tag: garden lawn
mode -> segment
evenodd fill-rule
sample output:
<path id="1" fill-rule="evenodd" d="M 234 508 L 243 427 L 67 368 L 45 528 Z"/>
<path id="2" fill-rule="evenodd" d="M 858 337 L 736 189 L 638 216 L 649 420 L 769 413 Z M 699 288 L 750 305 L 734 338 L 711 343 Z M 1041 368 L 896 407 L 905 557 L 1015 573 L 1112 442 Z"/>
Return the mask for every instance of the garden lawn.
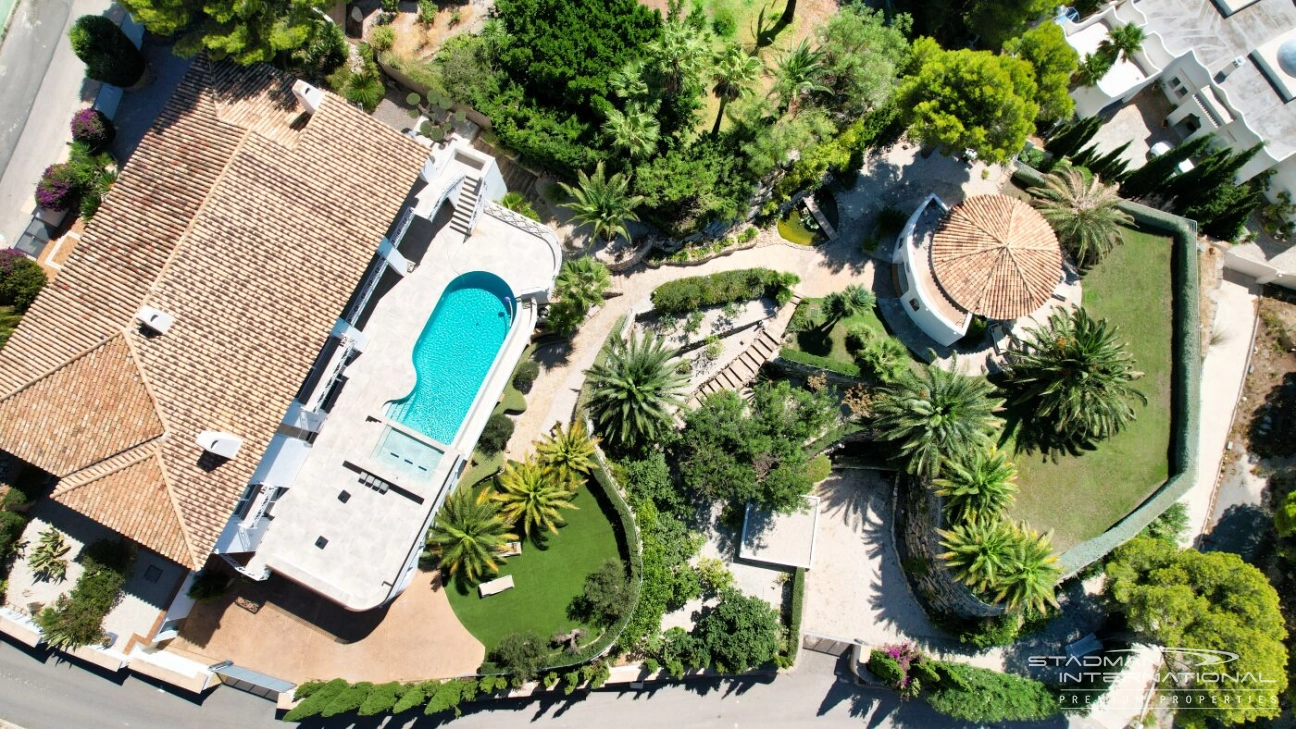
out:
<path id="1" fill-rule="evenodd" d="M 852 365 L 856 362 L 846 347 L 846 333 L 852 327 L 859 325 L 875 331 L 884 336 L 889 336 L 874 307 L 861 314 L 840 320 L 829 330 L 825 330 L 822 325 L 805 331 L 796 333 L 788 348 Z M 811 319 L 823 323 L 826 318 L 821 311 L 821 299 L 805 299 L 799 306 L 806 307 Z"/>
<path id="2" fill-rule="evenodd" d="M 1019 493 L 1010 517 L 1024 520 L 1039 530 L 1054 530 L 1053 545 L 1059 552 L 1100 534 L 1131 511 L 1167 478 L 1171 427 L 1173 308 L 1170 239 L 1126 228 L 1124 242 L 1083 278 L 1083 303 L 1090 313 L 1119 326 L 1118 338 L 1127 343 L 1143 378 L 1136 384 L 1149 400 L 1147 407 L 1136 406 L 1138 419 L 1115 437 L 1100 443 L 1097 449 L 1077 457 L 1061 456 L 1055 464 L 1037 454 L 1017 453 Z"/>
<path id="3" fill-rule="evenodd" d="M 18 325 L 23 315 L 14 312 L 13 306 L 0 306 L 0 347 L 3 347 Z"/>
<path id="4" fill-rule="evenodd" d="M 513 589 L 481 599 L 475 586 L 464 592 L 452 581 L 447 588 L 447 595 L 457 618 L 485 647 L 488 655 L 505 635 L 515 632 L 532 631 L 547 640 L 555 634 L 579 627 L 587 629 L 585 644 L 597 636 L 599 630 L 567 617 L 568 605 L 582 593 L 586 577 L 607 559 L 621 559 L 612 524 L 588 489 L 582 487 L 573 502 L 579 509 L 562 512 L 567 522 L 557 535 L 547 534 L 547 548 L 539 548 L 533 540 L 525 540 L 522 555 L 501 560 L 499 576 L 512 575 L 516 585 Z"/>

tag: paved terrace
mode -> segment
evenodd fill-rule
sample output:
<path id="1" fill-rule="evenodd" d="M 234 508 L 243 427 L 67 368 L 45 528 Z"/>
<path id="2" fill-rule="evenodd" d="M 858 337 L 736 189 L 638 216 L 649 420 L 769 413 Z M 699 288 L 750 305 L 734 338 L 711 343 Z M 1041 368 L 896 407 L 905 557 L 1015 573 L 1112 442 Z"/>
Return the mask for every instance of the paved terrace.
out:
<path id="1" fill-rule="evenodd" d="M 292 486 L 275 508 L 276 517 L 250 568 L 267 567 L 323 594 L 353 610 L 366 610 L 384 603 L 398 587 L 405 566 L 444 490 L 458 479 L 457 469 L 470 455 L 491 408 L 480 404 L 495 402 L 536 321 L 534 306 L 518 305 L 510 332 L 454 443 L 437 444 L 418 432 L 388 422 L 385 404 L 406 397 L 418 379 L 412 361 L 412 349 L 446 287 L 462 273 L 491 271 L 518 293 L 549 289 L 560 261 L 555 241 L 513 224 L 509 213 L 481 214 L 474 234 L 467 239 L 448 225 L 440 227 L 417 269 L 399 281 L 378 303 L 365 327 L 368 341 L 361 356 L 345 370 L 347 382 Z M 443 452 L 429 477 L 401 474 L 373 459 L 373 452 L 390 427 L 407 435 L 429 454 L 432 447 Z M 394 485 L 384 492 L 361 484 L 360 469 Z M 326 546 L 316 546 L 319 537 L 327 538 Z M 351 494 L 345 502 L 339 496 L 343 490 Z M 424 194 L 436 194 L 431 184 Z"/>

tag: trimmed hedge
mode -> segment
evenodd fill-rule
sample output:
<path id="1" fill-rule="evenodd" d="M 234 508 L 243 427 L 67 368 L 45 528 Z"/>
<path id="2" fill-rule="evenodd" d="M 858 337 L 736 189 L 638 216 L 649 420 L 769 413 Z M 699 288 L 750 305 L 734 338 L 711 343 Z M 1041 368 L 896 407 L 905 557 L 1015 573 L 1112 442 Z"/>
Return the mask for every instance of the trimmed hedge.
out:
<path id="1" fill-rule="evenodd" d="M 357 711 L 367 698 L 374 688 L 374 684 L 370 682 L 362 682 L 351 685 L 334 695 L 331 701 L 322 710 L 320 716 L 328 718 Z"/>
<path id="2" fill-rule="evenodd" d="M 816 368 L 857 379 L 862 377 L 862 373 L 858 365 L 804 352 L 790 347 L 785 347 L 780 350 L 779 358 L 794 363 Z"/>
<path id="3" fill-rule="evenodd" d="M 1055 716 L 1061 712 L 1057 696 L 1049 687 L 1037 680 L 960 663 L 936 662 L 939 680 L 935 689 L 924 696 L 935 711 L 957 719 L 979 723 L 1014 721 L 1036 721 Z"/>
<path id="4" fill-rule="evenodd" d="M 344 679 L 339 678 L 332 680 L 321 686 L 314 687 L 303 701 L 283 716 L 283 721 L 295 722 L 303 719 L 320 715 L 323 710 L 336 696 L 349 687 L 349 683 Z"/>
<path id="5" fill-rule="evenodd" d="M 789 667 L 795 663 L 798 655 L 801 638 L 801 627 L 803 614 L 805 586 L 807 570 L 799 566 L 793 573 L 792 580 L 790 605 L 787 620 L 788 636 L 785 662 Z"/>
<path id="6" fill-rule="evenodd" d="M 1195 479 L 1200 410 L 1199 406 L 1201 351 L 1196 223 L 1188 219 L 1133 202 L 1123 201 L 1117 206 L 1130 215 L 1139 226 L 1168 233 L 1173 240 L 1172 275 L 1173 327 L 1170 476 L 1153 495 L 1104 533 L 1070 549 L 1058 558 L 1064 577 L 1070 577 L 1136 536 L 1187 492 Z M 1013 179 L 1027 186 L 1044 185 L 1044 176 L 1030 167 L 1019 165 Z"/>
<path id="7" fill-rule="evenodd" d="M 654 309 L 660 313 L 672 314 L 689 313 L 707 307 L 766 297 L 773 299 L 780 306 L 788 302 L 792 295 L 791 288 L 801 280 L 796 275 L 763 268 L 752 268 L 678 279 L 662 284 L 651 295 Z"/>
<path id="8" fill-rule="evenodd" d="M 404 695 L 406 688 L 398 682 L 394 681 L 374 686 L 358 708 L 358 715 L 363 716 L 372 716 L 390 713 L 398 700 Z"/>

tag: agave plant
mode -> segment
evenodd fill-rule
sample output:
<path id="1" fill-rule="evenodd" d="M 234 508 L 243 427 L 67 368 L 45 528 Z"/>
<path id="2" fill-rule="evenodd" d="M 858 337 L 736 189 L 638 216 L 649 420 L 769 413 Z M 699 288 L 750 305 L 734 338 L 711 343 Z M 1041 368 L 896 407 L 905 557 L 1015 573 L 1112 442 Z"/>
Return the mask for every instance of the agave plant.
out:
<path id="1" fill-rule="evenodd" d="M 1012 548 L 1007 570 L 1000 575 L 995 590 L 995 600 L 1006 604 L 1009 609 L 1016 610 L 1029 609 L 1042 613 L 1048 605 L 1056 606 L 1055 587 L 1061 573 L 1051 546 L 1051 540 L 1048 534 L 1042 534 L 1024 525 L 1018 525 L 1013 528 L 1015 542 Z"/>
<path id="2" fill-rule="evenodd" d="M 475 583 L 485 576 L 495 574 L 498 570 L 497 556 L 508 543 L 518 538 L 502 518 L 495 503 L 476 500 L 468 488 L 457 490 L 448 498 L 439 513 L 427 539 L 428 554 L 439 559 L 441 564 L 451 575 L 460 576 L 470 583 Z"/>
<path id="3" fill-rule="evenodd" d="M 947 460 L 941 477 L 932 482 L 938 494 L 946 499 L 946 505 L 952 521 L 964 521 L 984 519 L 997 519 L 1012 503 L 1017 488 L 1015 484 L 1016 469 L 1003 453 L 993 446 L 983 449 L 977 449 L 967 456 Z"/>
<path id="4" fill-rule="evenodd" d="M 481 499 L 499 503 L 501 517 L 510 523 L 521 526 L 526 535 L 533 535 L 544 528 L 556 534 L 562 521 L 560 510 L 579 508 L 570 502 L 575 494 L 579 483 L 571 474 L 539 461 L 532 456 L 520 463 L 509 462 L 497 479 L 495 491 L 483 491 Z"/>
<path id="5" fill-rule="evenodd" d="M 594 466 L 595 448 L 598 439 L 589 435 L 582 419 L 578 418 L 571 426 L 565 429 L 557 423 L 547 436 L 537 445 L 536 449 L 543 463 L 567 474 L 588 474 Z"/>
<path id="6" fill-rule="evenodd" d="M 65 579 L 67 564 L 64 557 L 70 549 L 66 544 L 63 535 L 52 526 L 47 528 L 40 533 L 38 543 L 28 558 L 28 563 L 37 579 L 44 581 L 56 580 L 61 581 Z"/>

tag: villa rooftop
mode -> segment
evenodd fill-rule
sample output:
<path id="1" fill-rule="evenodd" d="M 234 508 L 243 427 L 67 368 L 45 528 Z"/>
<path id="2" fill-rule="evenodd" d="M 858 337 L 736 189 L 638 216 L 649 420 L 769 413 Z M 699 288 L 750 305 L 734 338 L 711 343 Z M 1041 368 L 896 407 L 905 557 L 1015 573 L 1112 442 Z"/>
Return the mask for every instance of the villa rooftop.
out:
<path id="1" fill-rule="evenodd" d="M 52 498 L 187 567 L 201 568 L 298 389 L 417 177 L 428 151 L 325 91 L 311 114 L 292 92 L 293 79 L 267 66 L 242 67 L 198 57 L 113 186 L 57 281 L 42 292 L 0 355 L 0 449 L 61 478 Z M 202 431 L 226 432 L 242 443 L 233 458 L 219 457 L 195 443 Z M 146 311 L 165 314 L 164 333 L 136 321 Z"/>

